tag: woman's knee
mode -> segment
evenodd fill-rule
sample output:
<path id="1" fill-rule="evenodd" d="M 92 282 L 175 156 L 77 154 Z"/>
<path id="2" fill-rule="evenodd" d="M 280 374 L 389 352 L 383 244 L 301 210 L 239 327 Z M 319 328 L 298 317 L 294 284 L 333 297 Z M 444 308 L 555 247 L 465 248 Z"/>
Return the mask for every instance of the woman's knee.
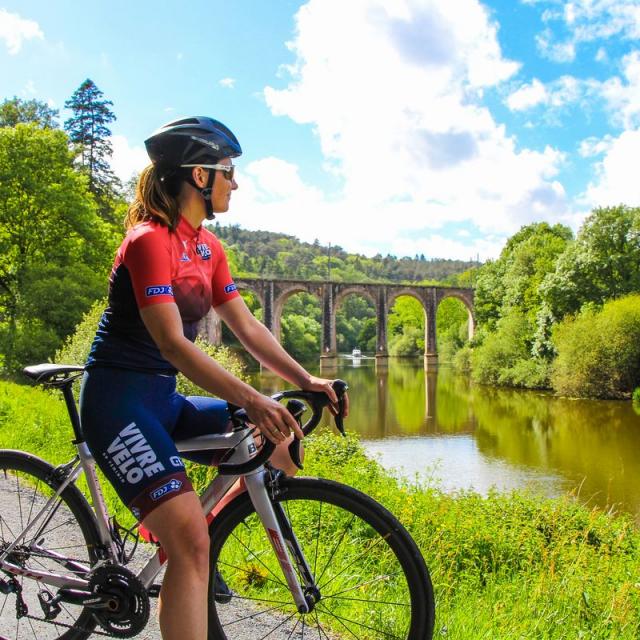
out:
<path id="1" fill-rule="evenodd" d="M 176 497 L 161 505 L 147 516 L 144 521 L 144 526 L 149 529 L 158 540 L 163 548 L 169 560 L 176 560 L 207 566 L 209 550 L 209 541 L 208 526 L 199 501 L 193 492 Z"/>

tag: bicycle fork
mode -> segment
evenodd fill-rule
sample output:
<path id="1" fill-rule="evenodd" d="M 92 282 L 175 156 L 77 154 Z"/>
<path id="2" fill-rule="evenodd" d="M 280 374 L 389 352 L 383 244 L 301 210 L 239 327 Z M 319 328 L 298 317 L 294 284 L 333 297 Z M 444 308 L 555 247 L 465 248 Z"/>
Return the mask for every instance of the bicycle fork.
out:
<path id="1" fill-rule="evenodd" d="M 320 594 L 309 566 L 293 531 L 289 521 L 281 504 L 270 499 L 267 479 L 269 472 L 263 468 L 245 476 L 245 482 L 249 495 L 265 529 L 268 538 L 277 557 L 299 613 L 303 614 L 311 612 L 320 598 Z M 302 580 L 302 586 L 290 558 L 293 558 L 297 570 Z"/>

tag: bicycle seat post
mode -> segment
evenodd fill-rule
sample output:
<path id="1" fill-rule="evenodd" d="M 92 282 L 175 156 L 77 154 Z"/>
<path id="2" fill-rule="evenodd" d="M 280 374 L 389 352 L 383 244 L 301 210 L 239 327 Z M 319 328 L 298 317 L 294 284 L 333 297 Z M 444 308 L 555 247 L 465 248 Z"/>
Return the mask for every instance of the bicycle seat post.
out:
<path id="1" fill-rule="evenodd" d="M 79 444 L 85 441 L 81 433 L 80 420 L 72 389 L 73 380 L 71 379 L 61 386 L 62 393 L 64 397 L 67 409 L 74 433 L 75 439 L 73 444 Z"/>

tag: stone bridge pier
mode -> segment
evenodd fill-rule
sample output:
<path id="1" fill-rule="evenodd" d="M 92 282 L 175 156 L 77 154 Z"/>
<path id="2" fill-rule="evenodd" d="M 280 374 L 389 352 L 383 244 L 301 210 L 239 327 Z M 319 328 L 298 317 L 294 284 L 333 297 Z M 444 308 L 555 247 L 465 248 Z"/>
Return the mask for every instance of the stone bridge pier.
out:
<path id="1" fill-rule="evenodd" d="M 336 329 L 336 311 L 348 295 L 356 294 L 371 301 L 376 311 L 376 364 L 386 365 L 389 357 L 387 338 L 387 327 L 388 313 L 399 296 L 409 296 L 419 301 L 425 312 L 425 348 L 424 357 L 425 367 L 431 368 L 437 365 L 438 357 L 436 334 L 436 315 L 439 304 L 449 296 L 461 300 L 466 307 L 469 315 L 469 337 L 473 336 L 475 327 L 474 312 L 474 293 L 472 289 L 450 287 L 380 284 L 237 278 L 235 282 L 240 290 L 248 290 L 255 294 L 263 310 L 263 322 L 277 340 L 281 341 L 281 320 L 285 302 L 294 294 L 304 292 L 316 296 L 320 301 L 322 312 L 321 365 L 336 366 L 338 359 Z M 221 326 L 219 317 L 212 311 L 203 321 L 201 330 L 213 344 L 221 344 Z"/>

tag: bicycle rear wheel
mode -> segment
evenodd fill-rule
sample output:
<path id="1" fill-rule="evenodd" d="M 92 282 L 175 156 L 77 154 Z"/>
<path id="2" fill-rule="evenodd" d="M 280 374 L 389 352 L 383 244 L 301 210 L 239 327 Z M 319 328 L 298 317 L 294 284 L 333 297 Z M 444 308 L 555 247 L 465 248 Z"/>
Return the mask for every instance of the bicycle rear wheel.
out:
<path id="1" fill-rule="evenodd" d="M 276 501 L 282 505 L 321 593 L 321 598 L 311 613 L 299 614 L 262 524 L 246 494 L 242 495 L 225 508 L 211 524 L 211 570 L 209 590 L 209 640 L 259 639 L 282 640 L 296 638 L 327 640 L 342 638 L 365 640 L 427 640 L 432 637 L 434 621 L 434 604 L 432 587 L 425 563 L 414 541 L 392 514 L 369 497 L 354 489 L 331 481 L 311 478 L 287 478 L 280 481 Z M 229 599 L 220 593 L 216 602 L 216 568 L 234 595 Z"/>
<path id="2" fill-rule="evenodd" d="M 85 499 L 74 485 L 70 485 L 49 508 L 34 528 L 8 556 L 11 563 L 26 569 L 49 571 L 64 575 L 83 575 L 97 560 L 97 552 L 100 542 L 94 517 Z M 61 483 L 53 474 L 53 467 L 37 457 L 18 451 L 0 451 L 0 556 L 55 493 Z M 57 589 L 25 577 L 13 576 L 8 572 L 0 570 L 0 577 L 8 584 L 13 578 L 20 586 L 22 599 L 28 610 L 27 615 L 17 616 L 18 596 L 14 593 L 0 595 L 0 638 L 48 640 L 85 640 L 96 626 L 90 611 L 80 606 L 60 603 L 61 610 L 54 620 L 46 620 L 38 595 L 55 596 Z"/>

